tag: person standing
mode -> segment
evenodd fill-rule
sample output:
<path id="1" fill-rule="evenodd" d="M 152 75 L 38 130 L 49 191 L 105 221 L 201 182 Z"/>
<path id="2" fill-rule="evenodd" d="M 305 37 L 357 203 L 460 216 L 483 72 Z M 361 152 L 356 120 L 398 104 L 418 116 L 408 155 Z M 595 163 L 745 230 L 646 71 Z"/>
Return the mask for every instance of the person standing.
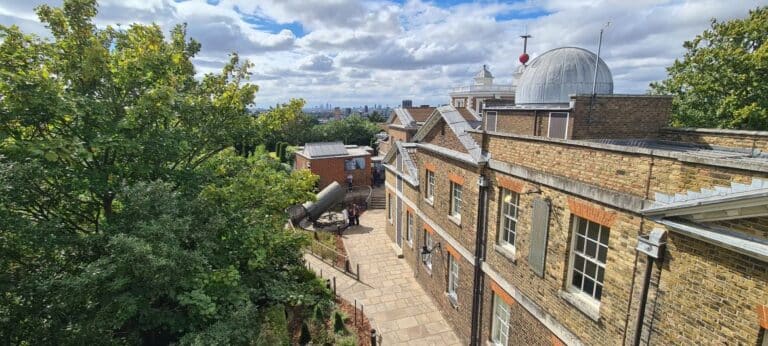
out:
<path id="1" fill-rule="evenodd" d="M 357 204 L 353 204 L 354 217 L 354 223 L 355 225 L 359 225 L 359 221 L 360 209 Z"/>
<path id="2" fill-rule="evenodd" d="M 349 225 L 351 226 L 355 225 L 355 210 L 354 205 L 350 205 L 348 208 L 349 221 Z"/>

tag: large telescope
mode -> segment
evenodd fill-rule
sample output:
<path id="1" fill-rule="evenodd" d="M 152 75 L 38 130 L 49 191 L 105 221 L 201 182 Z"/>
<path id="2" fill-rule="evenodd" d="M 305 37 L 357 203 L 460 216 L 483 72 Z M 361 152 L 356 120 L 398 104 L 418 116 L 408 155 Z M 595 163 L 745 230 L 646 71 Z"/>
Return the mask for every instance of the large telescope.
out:
<path id="1" fill-rule="evenodd" d="M 339 183 L 334 181 L 317 194 L 317 199 L 313 202 L 307 202 L 302 205 L 295 205 L 287 209 L 292 223 L 296 225 L 305 218 L 312 222 L 316 221 L 321 215 L 338 203 L 341 203 L 344 199 L 346 195 L 346 191 Z"/>

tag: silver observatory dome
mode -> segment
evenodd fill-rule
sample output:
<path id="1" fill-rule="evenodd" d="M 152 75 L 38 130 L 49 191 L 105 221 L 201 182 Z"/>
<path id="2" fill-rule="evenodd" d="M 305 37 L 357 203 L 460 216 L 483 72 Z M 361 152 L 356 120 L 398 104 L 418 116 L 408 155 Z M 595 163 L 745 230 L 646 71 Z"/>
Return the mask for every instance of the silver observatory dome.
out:
<path id="1" fill-rule="evenodd" d="M 584 49 L 573 47 L 564 47 L 550 50 L 533 60 L 525 69 L 517 83 L 515 103 L 519 105 L 534 104 L 556 104 L 569 103 L 569 94 L 592 94 L 596 54 Z M 613 94 L 613 83 L 611 71 L 602 59 L 599 59 L 596 87 L 596 94 Z"/>

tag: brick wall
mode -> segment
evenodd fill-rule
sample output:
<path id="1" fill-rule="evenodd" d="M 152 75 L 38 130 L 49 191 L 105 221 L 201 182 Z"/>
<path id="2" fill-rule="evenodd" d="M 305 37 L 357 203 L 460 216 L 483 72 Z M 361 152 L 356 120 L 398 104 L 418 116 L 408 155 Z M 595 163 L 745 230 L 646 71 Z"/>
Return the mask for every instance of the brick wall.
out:
<path id="1" fill-rule="evenodd" d="M 682 192 L 693 189 L 707 188 L 717 185 L 728 186 L 732 181 L 744 183 L 751 182 L 752 177 L 768 177 L 768 172 L 759 172 L 725 168 L 695 163 L 679 161 L 675 159 L 582 146 L 565 142 L 554 142 L 523 138 L 514 138 L 495 135 L 488 135 L 486 148 L 496 160 L 513 163 L 555 175 L 569 178 L 612 190 L 643 197 L 646 195 L 646 184 L 651 170 L 649 195 L 652 199 L 655 192 L 668 193 Z"/>
<path id="2" fill-rule="evenodd" d="M 345 171 L 345 161 L 353 157 L 344 157 L 321 159 L 308 159 L 300 155 L 296 155 L 296 161 L 295 166 L 298 170 L 307 168 L 306 164 L 309 162 L 311 172 L 319 176 L 318 186 L 321 190 L 332 182 L 335 181 L 345 187 L 347 186 L 347 177 L 350 173 L 353 177 L 353 185 L 358 186 L 367 186 L 371 184 L 371 163 L 370 156 L 364 156 L 365 162 L 365 168 L 351 171 Z"/>
<path id="3" fill-rule="evenodd" d="M 591 97 L 587 95 L 579 95 L 571 98 L 574 106 L 570 115 L 573 120 L 571 139 L 617 138 L 657 138 L 662 128 L 667 125 L 671 109 L 671 97 L 665 96 L 625 96 L 621 95 L 605 96 L 598 96 L 594 102 L 591 114 L 589 117 Z"/>
<path id="4" fill-rule="evenodd" d="M 537 122 L 536 117 L 541 112 L 530 110 L 498 110 L 497 115 L 496 132 L 510 133 L 514 134 L 531 135 L 538 135 L 539 131 L 534 131 L 534 124 Z"/>
<path id="5" fill-rule="evenodd" d="M 493 302 L 494 296 L 499 296 L 510 306 L 509 335 L 509 341 L 508 345 L 523 345 L 560 346 L 564 344 L 546 327 L 510 296 L 503 296 L 507 293 L 495 286 L 494 282 L 490 277 L 486 276 L 484 281 L 485 293 L 483 297 L 481 315 L 482 321 L 481 342 L 491 341 L 491 328 L 493 321 Z M 501 291 L 501 294 L 497 294 L 496 291 Z"/>
<path id="6" fill-rule="evenodd" d="M 666 128 L 661 131 L 661 138 L 666 140 L 695 143 L 708 145 L 739 148 L 753 149 L 757 149 L 763 152 L 768 152 L 768 132 L 709 129 Z"/>
<path id="7" fill-rule="evenodd" d="M 428 143 L 461 152 L 465 153 L 467 152 L 465 148 L 461 143 L 455 133 L 448 127 L 443 119 L 441 119 L 438 124 L 436 124 L 421 142 Z"/>
<path id="8" fill-rule="evenodd" d="M 576 198 L 557 190 L 494 172 L 491 176 L 492 188 L 489 193 L 487 263 L 525 296 L 557 319 L 565 327 L 587 344 L 621 344 L 623 339 L 635 256 L 636 239 L 640 228 L 640 218 L 614 209 Z M 569 287 L 568 276 L 573 216 L 574 212 L 582 217 L 603 223 L 609 223 L 610 229 L 603 294 L 600 303 L 600 321 L 596 322 L 559 296 L 559 292 Z M 500 181 L 506 180 L 520 184 L 519 191 L 529 191 L 536 187 L 541 189 L 542 193 L 520 194 L 515 258 L 494 246 L 498 242 L 500 225 Z M 548 198 L 551 203 L 544 278 L 540 277 L 531 269 L 528 262 L 531 234 L 532 202 L 535 197 Z M 510 345 L 526 343 L 528 339 L 524 332 L 510 339 Z"/>
<path id="9" fill-rule="evenodd" d="M 664 264 L 655 311 L 651 343 L 660 345 L 727 344 L 756 345 L 759 339 L 760 327 L 756 311 L 757 305 L 768 303 L 768 290 L 765 285 L 768 280 L 768 263 L 673 232 L 668 236 L 668 258 Z"/>
<path id="10" fill-rule="evenodd" d="M 448 272 L 448 257 L 457 258 L 451 255 L 449 243 L 435 232 L 430 233 L 434 244 L 440 243 L 440 249 L 435 249 L 432 256 L 432 269 L 430 273 L 421 261 L 419 252 L 424 243 L 424 233 L 431 231 L 421 223 L 416 241 L 413 259 L 408 263 L 415 269 L 417 282 L 430 294 L 433 300 L 437 304 L 443 315 L 449 322 L 457 334 L 464 343 L 468 345 L 471 328 L 472 290 L 474 268 L 467 260 L 459 259 L 459 282 L 457 290 L 457 300 L 458 304 L 454 306 L 447 296 Z"/>
<path id="11" fill-rule="evenodd" d="M 739 231 L 751 237 L 760 238 L 764 240 L 768 240 L 768 215 L 763 217 L 758 217 L 733 220 L 727 220 L 707 223 L 719 228 L 722 228 Z"/>
<path id="12" fill-rule="evenodd" d="M 476 240 L 476 228 L 478 187 L 476 183 L 478 176 L 473 167 L 468 166 L 425 151 L 421 151 L 416 154 L 419 158 L 420 163 L 419 170 L 419 178 L 422 185 L 427 184 L 426 175 L 426 166 L 434 167 L 435 181 L 434 203 L 432 206 L 424 200 L 424 187 L 420 190 L 419 209 L 468 249 L 473 252 Z M 459 176 L 465 178 L 462 187 L 462 197 L 461 220 L 459 224 L 448 218 L 450 207 L 450 183 L 449 176 Z"/>

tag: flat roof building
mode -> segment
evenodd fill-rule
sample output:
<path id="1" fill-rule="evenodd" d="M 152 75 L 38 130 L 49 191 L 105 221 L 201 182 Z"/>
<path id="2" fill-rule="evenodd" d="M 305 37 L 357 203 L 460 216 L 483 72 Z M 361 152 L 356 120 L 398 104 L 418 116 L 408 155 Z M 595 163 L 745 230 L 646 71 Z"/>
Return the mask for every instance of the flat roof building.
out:
<path id="1" fill-rule="evenodd" d="M 372 165 L 371 164 L 372 148 L 366 146 L 362 147 L 355 145 L 345 145 L 341 142 L 320 142 L 316 143 L 308 143 L 296 152 L 295 169 L 307 169 L 320 177 L 318 184 L 319 189 L 323 189 L 332 182 L 336 181 L 343 186 L 348 186 L 348 178 L 352 177 L 352 186 L 366 186 L 371 184 Z"/>

